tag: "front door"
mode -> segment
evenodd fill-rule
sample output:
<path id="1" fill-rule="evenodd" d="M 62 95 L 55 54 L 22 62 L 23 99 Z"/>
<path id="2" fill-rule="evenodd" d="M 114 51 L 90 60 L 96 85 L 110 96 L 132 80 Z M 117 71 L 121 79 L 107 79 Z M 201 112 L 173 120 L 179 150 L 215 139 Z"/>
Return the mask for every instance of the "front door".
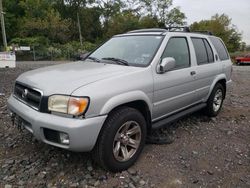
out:
<path id="1" fill-rule="evenodd" d="M 196 103 L 196 89 L 194 83 L 196 73 L 195 68 L 191 66 L 190 50 L 188 43 L 187 37 L 171 37 L 168 42 L 164 51 L 161 58 L 170 57 L 174 58 L 176 62 L 176 66 L 173 70 L 160 74 L 155 73 L 154 78 L 154 86 L 153 109 L 153 116 L 152 120 L 155 121 L 162 119 L 172 114 L 188 107 Z"/>

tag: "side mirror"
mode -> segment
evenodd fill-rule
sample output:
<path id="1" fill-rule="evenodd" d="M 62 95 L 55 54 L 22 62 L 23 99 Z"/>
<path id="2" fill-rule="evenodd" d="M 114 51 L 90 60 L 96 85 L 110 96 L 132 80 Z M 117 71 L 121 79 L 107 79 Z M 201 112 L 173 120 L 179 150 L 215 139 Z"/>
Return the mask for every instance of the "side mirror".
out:
<path id="1" fill-rule="evenodd" d="M 163 59 L 162 60 L 158 65 L 157 68 L 157 72 L 160 74 L 162 74 L 166 72 L 174 69 L 176 65 L 176 62 L 174 58 L 170 57 L 167 57 Z"/>

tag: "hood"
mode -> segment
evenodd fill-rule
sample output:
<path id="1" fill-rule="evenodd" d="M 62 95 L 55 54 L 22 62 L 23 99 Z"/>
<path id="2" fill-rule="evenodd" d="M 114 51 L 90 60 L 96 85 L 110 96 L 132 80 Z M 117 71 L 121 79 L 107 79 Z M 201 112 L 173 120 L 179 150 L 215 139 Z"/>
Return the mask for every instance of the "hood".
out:
<path id="1" fill-rule="evenodd" d="M 99 63 L 91 62 L 76 62 L 72 63 L 68 63 L 42 68 L 27 72 L 23 74 L 18 77 L 17 81 L 23 83 L 39 90 L 43 91 L 44 95 L 60 94 L 64 94 L 69 95 L 75 90 L 83 86 L 105 79 L 112 77 L 119 76 L 122 74 L 125 74 L 138 69 L 137 67 L 132 67 L 110 64 Z"/>

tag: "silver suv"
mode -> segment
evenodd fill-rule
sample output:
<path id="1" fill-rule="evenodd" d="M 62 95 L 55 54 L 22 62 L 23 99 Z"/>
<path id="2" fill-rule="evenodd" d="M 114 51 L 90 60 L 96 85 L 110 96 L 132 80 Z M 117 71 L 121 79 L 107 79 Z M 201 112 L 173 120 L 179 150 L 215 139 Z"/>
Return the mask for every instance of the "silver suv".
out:
<path id="1" fill-rule="evenodd" d="M 184 116 L 204 108 L 208 116 L 216 116 L 221 109 L 228 85 L 231 81 L 232 65 L 229 55 L 222 40 L 212 35 L 188 32 L 174 32 L 164 29 L 144 29 L 130 32 L 113 37 L 90 54 L 82 61 L 47 67 L 27 72 L 17 78 L 13 93 L 8 100 L 8 106 L 12 114 L 13 120 L 33 134 L 37 139 L 54 146 L 74 151 L 92 151 L 93 159 L 106 169 L 113 171 L 121 171 L 128 168 L 136 161 L 143 149 L 146 137 L 152 130 L 160 128 Z"/>

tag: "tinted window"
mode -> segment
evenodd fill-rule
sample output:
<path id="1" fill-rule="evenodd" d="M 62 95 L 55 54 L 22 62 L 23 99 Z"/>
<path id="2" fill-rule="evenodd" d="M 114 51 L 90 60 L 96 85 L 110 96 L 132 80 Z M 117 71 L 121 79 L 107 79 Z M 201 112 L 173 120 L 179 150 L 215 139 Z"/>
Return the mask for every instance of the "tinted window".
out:
<path id="1" fill-rule="evenodd" d="M 176 69 L 188 67 L 190 66 L 190 60 L 189 49 L 188 44 L 186 38 L 178 37 L 177 38 L 173 38 L 169 39 L 169 41 L 163 54 L 162 59 L 166 57 L 172 57 L 175 59 L 176 63 Z"/>
<path id="2" fill-rule="evenodd" d="M 206 48 L 205 43 L 204 44 L 203 39 L 197 38 L 192 38 L 192 40 L 194 47 L 196 55 L 197 63 L 198 65 L 203 64 L 205 64 L 209 62 Z"/>
<path id="3" fill-rule="evenodd" d="M 208 59 L 208 62 L 214 62 L 214 55 L 211 47 L 206 39 L 203 39 L 204 42 L 206 47 Z"/>
<path id="4" fill-rule="evenodd" d="M 229 57 L 226 49 L 224 45 L 220 39 L 213 37 L 209 37 L 217 52 L 219 56 L 220 60 L 225 60 L 229 59 Z"/>

